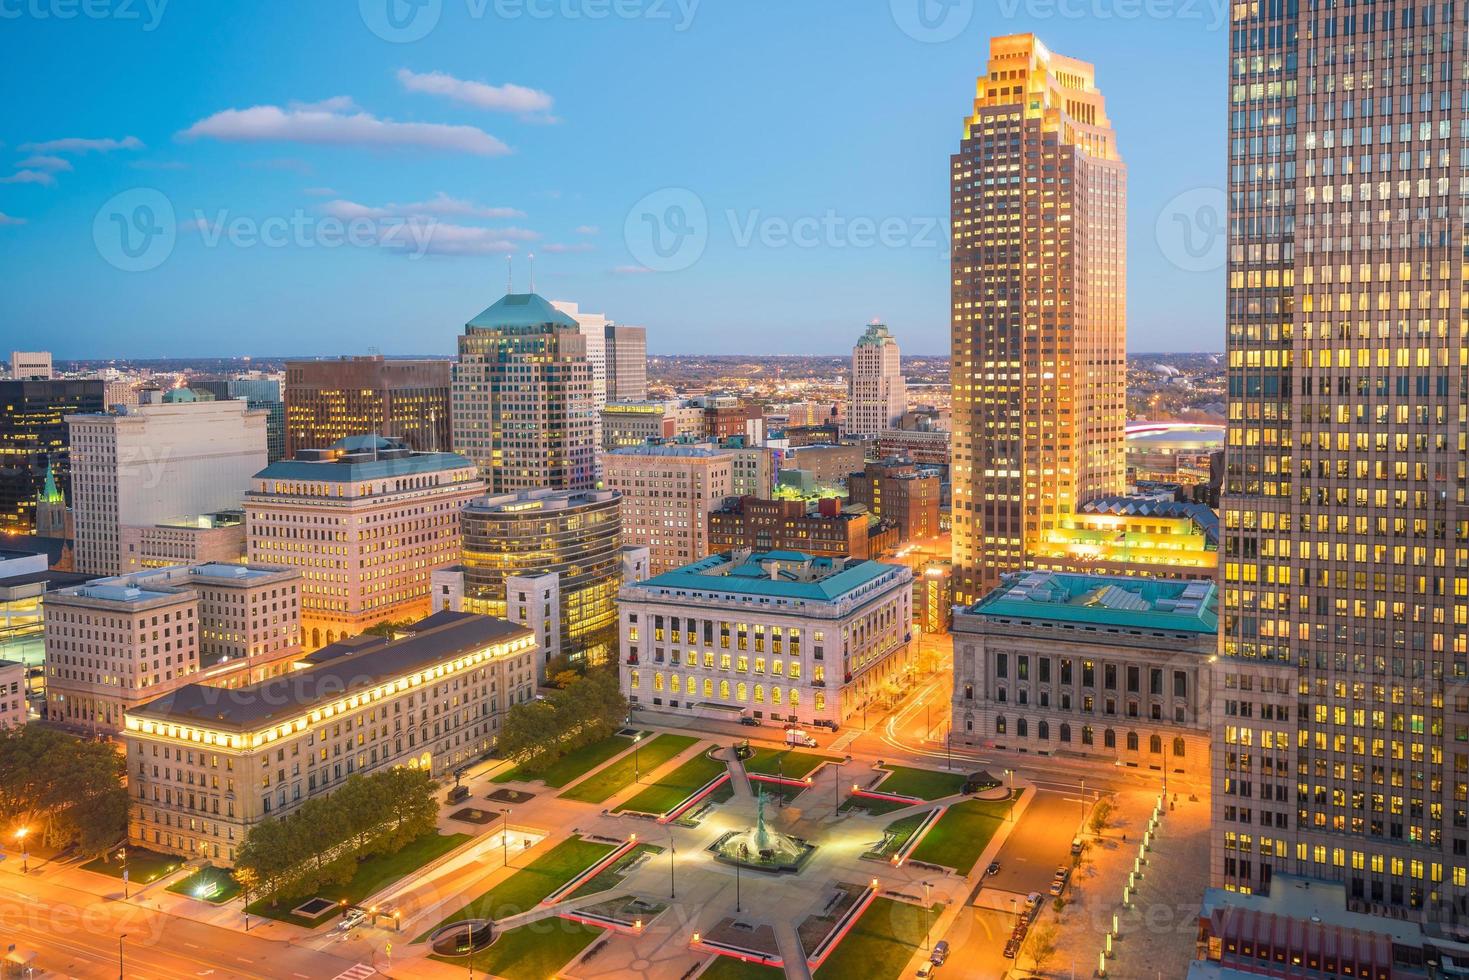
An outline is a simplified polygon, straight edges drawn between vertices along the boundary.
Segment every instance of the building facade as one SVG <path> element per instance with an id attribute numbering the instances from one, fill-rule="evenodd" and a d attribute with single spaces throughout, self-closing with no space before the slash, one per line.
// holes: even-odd
<path id="1" fill-rule="evenodd" d="M 1462 167 L 1463 71 L 1446 48 L 1462 21 L 1460 12 L 1416 4 L 1361 17 L 1271 5 L 1237 8 L 1231 26 L 1230 91 L 1228 285 L 1226 296 L 1227 425 L 1222 510 L 1220 666 L 1225 688 L 1217 720 L 1213 883 L 1226 889 L 1265 893 L 1278 873 L 1341 882 L 1352 906 L 1463 929 L 1469 906 L 1469 702 L 1463 691 L 1469 640 L 1464 624 L 1469 581 L 1469 479 L 1465 459 Z"/>
<path id="2" fill-rule="evenodd" d="M 897 424 L 907 408 L 905 379 L 901 371 L 901 358 L 898 345 L 886 326 L 875 320 L 868 327 L 853 349 L 845 430 L 855 436 L 874 437 Z"/>
<path id="3" fill-rule="evenodd" d="M 601 447 L 606 451 L 673 439 L 678 435 L 677 404 L 659 401 L 612 401 L 601 411 Z"/>
<path id="4" fill-rule="evenodd" d="M 26 668 L 22 663 L 5 660 L 0 660 L 0 731 L 14 728 L 26 723 L 28 718 Z"/>
<path id="5" fill-rule="evenodd" d="M 54 376 L 52 353 L 44 351 L 36 352 L 12 351 L 10 357 L 10 378 L 16 380 L 51 380 Z"/>
<path id="6" fill-rule="evenodd" d="M 978 604 L 957 607 L 953 619 L 955 657 L 951 738 L 965 746 L 1042 755 L 1061 755 L 1185 776 L 1201 785 L 1209 780 L 1212 660 L 1217 639 L 1217 598 L 1214 583 L 1033 572 L 1014 573 Z"/>
<path id="7" fill-rule="evenodd" d="M 106 407 L 103 381 L 35 380 L 0 381 L 0 530 L 24 534 L 34 531 L 37 500 L 45 494 L 49 475 L 67 503 L 72 500 L 69 414 L 102 412 Z"/>
<path id="8" fill-rule="evenodd" d="M 834 489 L 846 488 L 849 474 L 862 468 L 865 460 L 865 451 L 862 445 L 853 443 L 843 444 L 816 443 L 792 448 L 783 453 L 782 468 L 801 470 L 809 474 L 811 480 L 816 486 Z"/>
<path id="9" fill-rule="evenodd" d="M 149 527 L 178 518 L 238 508 L 251 476 L 267 463 L 266 413 L 239 401 L 198 400 L 171 392 L 178 400 L 127 408 L 118 413 L 73 415 L 66 418 L 71 428 L 76 569 L 84 574 L 117 575 L 135 566 L 124 542 L 124 528 Z"/>
<path id="10" fill-rule="evenodd" d="M 850 503 L 865 506 L 872 514 L 896 523 L 900 542 L 929 539 L 940 534 L 939 514 L 941 498 L 941 478 L 936 470 L 917 466 L 905 459 L 887 459 L 868 463 L 861 473 L 851 473 L 847 481 Z"/>
<path id="11" fill-rule="evenodd" d="M 623 495 L 621 516 L 624 543 L 649 548 L 651 567 L 654 574 L 684 566 L 709 554 L 708 514 L 732 494 L 733 454 L 709 445 L 677 445 L 629 447 L 605 454 L 605 484 Z"/>
<path id="12" fill-rule="evenodd" d="M 647 399 L 647 344 L 646 329 L 642 327 L 607 324 L 605 328 L 605 341 L 607 372 L 607 396 L 609 401 L 636 401 Z"/>
<path id="13" fill-rule="evenodd" d="M 868 561 L 820 558 L 793 552 L 767 552 L 750 555 L 717 555 L 622 589 L 619 600 L 622 637 L 621 686 L 634 708 L 721 719 L 742 716 L 807 724 L 842 724 L 868 706 L 894 696 L 912 680 L 914 667 L 910 642 L 912 572 L 906 567 Z"/>
<path id="14" fill-rule="evenodd" d="M 286 414 L 281 382 L 275 378 L 241 377 L 224 380 L 191 381 L 190 385 L 193 389 L 210 391 L 219 400 L 244 399 L 250 409 L 266 410 L 267 454 L 268 462 L 274 462 L 286 456 Z"/>
<path id="15" fill-rule="evenodd" d="M 247 553 L 243 510 L 231 510 L 176 519 L 149 526 L 123 526 L 121 534 L 122 549 L 125 556 L 125 572 L 179 564 L 244 562 Z"/>
<path id="16" fill-rule="evenodd" d="M 125 711 L 191 681 L 223 689 L 286 673 L 300 652 L 300 573 L 293 570 L 232 565 L 175 566 L 95 580 L 46 593 L 44 607 L 47 720 L 89 732 L 112 733 L 121 730 Z"/>
<path id="17" fill-rule="evenodd" d="M 537 490 L 479 498 L 467 504 L 462 513 L 463 610 L 525 622 L 509 610 L 510 604 L 530 605 L 529 593 L 538 592 L 553 608 L 545 611 L 555 625 L 548 643 L 542 644 L 540 667 L 561 654 L 574 660 L 600 664 L 616 653 L 616 594 L 623 581 L 622 554 L 621 495 L 615 490 L 585 491 Z M 506 590 L 513 577 L 551 576 L 555 579 L 538 590 L 523 588 Z"/>
<path id="18" fill-rule="evenodd" d="M 1218 515 L 1205 504 L 1179 501 L 1167 492 L 1095 498 L 1050 529 L 1038 547 L 1033 561 L 1037 569 L 1116 575 L 1162 576 L 1213 580 L 1217 574 L 1219 539 Z"/>
<path id="19" fill-rule="evenodd" d="M 533 640 L 525 628 L 488 617 L 443 612 L 409 627 L 397 639 L 361 638 L 324 650 L 314 666 L 227 693 L 193 683 L 127 711 L 124 736 L 130 796 L 129 842 L 134 845 L 229 866 L 247 832 L 264 818 L 285 816 L 307 799 L 332 792 L 349 776 L 395 766 L 415 766 L 438 777 L 488 753 L 510 705 L 530 700 L 534 691 Z"/>
<path id="20" fill-rule="evenodd" d="M 829 497 L 818 501 L 761 499 L 753 496 L 731 497 L 709 514 L 708 546 L 711 553 L 745 550 L 756 551 L 798 551 L 818 557 L 846 557 L 860 559 L 874 558 L 869 549 L 869 518 L 866 511 L 844 508 L 839 498 Z"/>
<path id="21" fill-rule="evenodd" d="M 592 369 L 585 337 L 578 322 L 534 293 L 507 295 L 466 324 L 455 366 L 452 408 L 454 451 L 476 462 L 494 494 L 540 489 L 581 490 L 594 486 L 599 426 Z"/>
<path id="22" fill-rule="evenodd" d="M 1090 497 L 1124 492 L 1125 363 L 1126 173 L 1092 65 L 1053 53 L 1031 34 L 994 38 L 958 153 L 951 158 L 952 291 L 953 545 L 957 600 L 972 604 L 994 587 L 1001 573 L 1026 567 L 1035 545 L 1052 525 Z"/>
<path id="23" fill-rule="evenodd" d="M 303 574 L 301 619 L 304 647 L 313 650 L 381 622 L 415 620 L 428 613 L 432 569 L 458 563 L 462 544 L 460 514 L 464 504 L 485 491 L 474 462 L 451 453 L 414 453 L 397 440 L 369 436 L 343 440 L 329 449 L 301 451 L 295 459 L 277 462 L 252 475 L 244 500 L 247 548 L 250 562 L 298 569 Z"/>
<path id="24" fill-rule="evenodd" d="M 450 382 L 452 366 L 448 360 L 388 360 L 378 355 L 287 362 L 284 389 L 285 434 L 284 457 L 292 457 L 300 450 L 332 445 L 341 439 L 373 434 L 399 439 L 418 452 L 444 452 L 450 449 Z M 246 398 L 257 399 L 262 392 L 240 388 Z"/>

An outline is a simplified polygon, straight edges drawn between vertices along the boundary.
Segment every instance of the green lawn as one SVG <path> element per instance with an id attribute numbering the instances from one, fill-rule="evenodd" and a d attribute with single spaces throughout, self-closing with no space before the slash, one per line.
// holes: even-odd
<path id="1" fill-rule="evenodd" d="M 535 908 L 547 896 L 616 849 L 613 845 L 570 837 L 496 885 L 433 928 L 470 918 L 499 919 Z"/>
<path id="2" fill-rule="evenodd" d="M 558 975 L 562 968 L 604 933 L 603 929 L 555 917 L 551 917 L 511 929 L 498 936 L 492 945 L 472 956 L 477 975 L 502 977 L 506 980 L 539 980 Z M 432 956 L 437 960 L 467 969 L 467 959 Z"/>
<path id="3" fill-rule="evenodd" d="M 703 972 L 698 975 L 698 980 L 783 980 L 785 973 L 783 969 L 750 962 L 744 962 L 728 956 L 716 956 L 714 962 Z"/>
<path id="4" fill-rule="evenodd" d="M 787 749 L 761 748 L 749 759 L 744 762 L 746 772 L 800 779 L 811 773 L 824 762 L 838 762 L 841 758 Z"/>
<path id="5" fill-rule="evenodd" d="M 889 824 L 885 829 L 884 842 L 880 847 L 869 853 L 885 858 L 889 858 L 903 847 L 931 813 L 930 809 L 900 819 Z"/>
<path id="6" fill-rule="evenodd" d="M 226 869 L 205 866 L 188 876 L 167 886 L 167 891 L 192 897 L 218 905 L 228 902 L 240 892 L 240 886 Z M 211 893 L 206 893 L 212 884 L 216 889 Z"/>
<path id="7" fill-rule="evenodd" d="M 155 852 L 136 846 L 130 846 L 125 849 L 127 853 L 126 864 L 130 883 L 137 885 L 147 884 L 182 867 L 185 861 L 183 857 Z M 124 865 L 118 858 L 118 849 L 113 849 L 106 854 L 81 865 L 82 869 L 121 879 Z"/>
<path id="8" fill-rule="evenodd" d="M 989 801 L 971 799 L 951 806 L 926 835 L 910 855 L 910 859 L 953 868 L 962 875 L 968 875 L 1000 825 L 1005 821 L 1011 805 L 1009 800 Z"/>
<path id="9" fill-rule="evenodd" d="M 897 980 L 922 941 L 925 930 L 925 911 L 919 906 L 878 897 L 867 909 L 856 924 L 814 974 L 814 980 L 844 980 L 849 977 L 861 977 L 865 980 Z M 935 905 L 929 913 L 929 922 L 936 921 L 943 906 Z"/>
<path id="10" fill-rule="evenodd" d="M 355 904 L 470 840 L 473 835 L 463 834 L 443 835 L 433 832 L 411 841 L 396 853 L 376 855 L 360 862 L 352 879 L 346 885 L 330 885 L 320 891 L 319 896 L 341 903 Z M 264 898 L 249 904 L 248 910 L 252 914 L 313 929 L 335 919 L 339 912 L 329 913 L 314 921 L 293 915 L 290 910 L 308 899 L 282 900 L 275 906 L 270 906 Z"/>
<path id="11" fill-rule="evenodd" d="M 581 898 L 607 890 L 617 886 L 623 881 L 629 868 L 644 854 L 661 854 L 665 848 L 652 844 L 640 843 L 596 876 L 583 884 L 573 893 L 574 897 Z"/>
<path id="12" fill-rule="evenodd" d="M 492 778 L 493 783 L 502 783 L 521 781 L 539 781 L 552 788 L 561 788 L 631 747 L 633 739 L 625 736 L 613 735 L 567 753 L 536 772 L 528 772 L 522 765 Z"/>
<path id="13" fill-rule="evenodd" d="M 699 754 L 615 809 L 619 812 L 629 810 L 646 813 L 663 814 L 668 812 L 716 776 L 727 771 L 725 762 L 709 758 L 706 754 Z"/>
<path id="14" fill-rule="evenodd" d="M 965 781 L 965 776 L 957 773 L 899 766 L 889 765 L 882 767 L 892 773 L 871 791 L 918 797 L 924 800 L 932 800 L 960 793 Z"/>
<path id="15" fill-rule="evenodd" d="M 635 754 L 629 753 L 625 757 L 595 773 L 568 790 L 561 792 L 560 797 L 591 803 L 601 803 L 633 783 Z M 636 753 L 641 779 L 646 779 L 649 773 L 698 742 L 695 737 L 663 733 L 650 740 L 645 739 Z"/>

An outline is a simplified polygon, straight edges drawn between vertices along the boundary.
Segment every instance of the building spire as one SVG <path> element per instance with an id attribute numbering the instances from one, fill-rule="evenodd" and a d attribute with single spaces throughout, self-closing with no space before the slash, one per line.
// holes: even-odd
<path id="1" fill-rule="evenodd" d="M 506 291 L 507 295 L 513 293 L 513 256 L 507 253 L 506 260 L 507 270 Z"/>
<path id="2" fill-rule="evenodd" d="M 529 292 L 533 293 L 535 292 L 534 269 L 534 253 L 530 253 L 528 256 L 529 264 Z"/>

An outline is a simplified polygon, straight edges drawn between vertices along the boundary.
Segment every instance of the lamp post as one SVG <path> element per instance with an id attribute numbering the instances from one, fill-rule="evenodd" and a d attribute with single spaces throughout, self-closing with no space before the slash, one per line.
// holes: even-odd
<path id="1" fill-rule="evenodd" d="M 740 857 L 736 856 L 735 860 L 736 870 L 736 910 L 737 914 L 742 913 L 741 902 L 741 869 L 742 861 Z"/>
<path id="2" fill-rule="evenodd" d="M 779 785 L 781 787 L 778 799 L 778 808 L 783 809 L 785 800 L 785 787 L 783 773 L 783 758 L 778 757 L 777 761 Z"/>
<path id="3" fill-rule="evenodd" d="M 1007 777 L 1009 785 L 1009 791 L 1007 813 L 1007 820 L 1013 820 L 1014 797 L 1013 784 L 1014 771 L 1007 767 L 1004 771 Z"/>
<path id="4" fill-rule="evenodd" d="M 634 758 L 634 784 L 640 782 L 640 772 L 638 751 L 641 738 L 641 731 L 633 736 Z"/>
<path id="5" fill-rule="evenodd" d="M 122 878 L 124 891 L 123 898 L 127 900 L 129 893 L 129 884 L 130 876 L 127 864 L 127 849 L 124 845 L 119 851 L 119 856 L 122 866 Z"/>
<path id="6" fill-rule="evenodd" d="M 472 917 L 468 924 L 468 938 L 469 954 L 467 958 L 467 964 L 469 980 L 473 980 L 474 933 L 474 921 Z"/>
<path id="7" fill-rule="evenodd" d="M 924 890 L 924 901 L 925 929 L 923 945 L 923 950 L 928 950 L 930 937 L 931 925 L 931 908 L 929 900 L 929 893 L 931 885 L 929 881 L 922 882 Z"/>
<path id="8" fill-rule="evenodd" d="M 511 808 L 506 808 L 500 811 L 502 816 L 502 863 L 505 867 L 509 867 L 508 862 L 508 817 L 511 812 Z"/>
<path id="9" fill-rule="evenodd" d="M 23 874 L 28 874 L 28 852 L 26 844 L 26 838 L 28 831 L 28 827 L 21 827 L 16 832 L 17 840 L 22 853 L 23 865 Z"/>
<path id="10" fill-rule="evenodd" d="M 668 829 L 669 839 L 670 867 L 670 900 L 674 899 L 676 895 L 675 862 L 676 847 L 672 831 L 671 825 Z"/>
<path id="11" fill-rule="evenodd" d="M 1080 780 L 1081 827 L 1079 834 L 1085 832 L 1086 815 L 1085 780 L 1083 776 Z"/>
<path id="12" fill-rule="evenodd" d="M 123 942 L 127 937 L 127 933 L 119 934 L 118 944 L 119 980 L 124 980 L 124 951 Z"/>
<path id="13" fill-rule="evenodd" d="M 834 770 L 835 774 L 833 786 L 834 814 L 834 819 L 839 811 L 840 801 L 841 769 L 843 762 L 839 761 L 834 764 Z"/>

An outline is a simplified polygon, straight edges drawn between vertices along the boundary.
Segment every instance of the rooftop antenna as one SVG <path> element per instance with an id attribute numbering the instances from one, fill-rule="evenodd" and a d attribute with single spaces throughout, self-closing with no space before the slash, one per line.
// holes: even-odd
<path id="1" fill-rule="evenodd" d="M 529 281 L 529 291 L 534 294 L 535 290 L 534 273 L 534 254 L 530 253 L 528 256 L 530 266 Z"/>
<path id="2" fill-rule="evenodd" d="M 513 255 L 507 254 L 506 258 L 507 272 L 506 288 L 507 294 L 513 293 Z"/>

